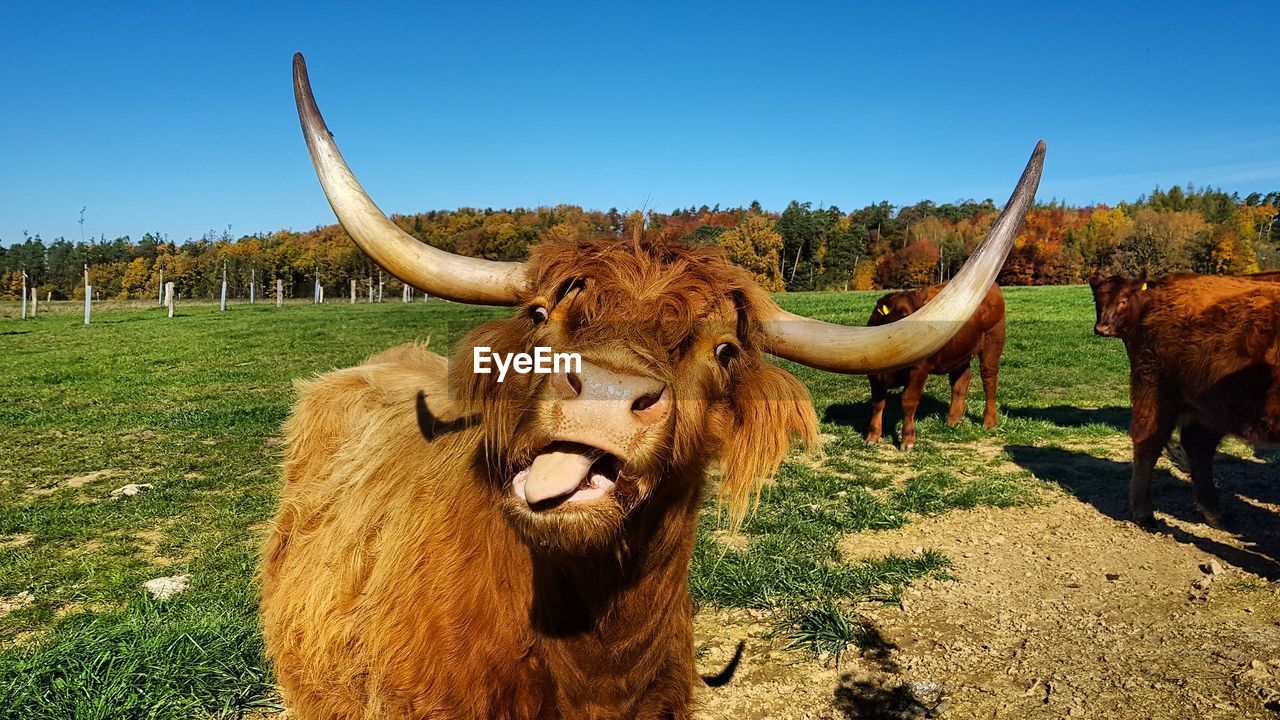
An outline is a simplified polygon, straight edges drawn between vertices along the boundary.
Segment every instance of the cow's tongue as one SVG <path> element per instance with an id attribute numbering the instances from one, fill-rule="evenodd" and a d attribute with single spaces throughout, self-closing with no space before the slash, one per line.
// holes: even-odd
<path id="1" fill-rule="evenodd" d="M 524 488 L 526 502 L 531 505 L 571 494 L 580 486 L 596 458 L 581 453 L 554 451 L 542 453 L 534 459 L 527 472 Z"/>

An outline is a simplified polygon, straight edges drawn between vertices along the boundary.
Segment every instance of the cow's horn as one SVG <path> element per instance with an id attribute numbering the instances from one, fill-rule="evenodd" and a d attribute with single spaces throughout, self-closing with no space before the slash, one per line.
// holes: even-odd
<path id="1" fill-rule="evenodd" d="M 295 96 L 302 128 L 314 166 L 324 191 L 338 219 L 359 247 L 380 266 L 403 281 L 430 294 L 459 302 L 494 305 L 514 305 L 517 291 L 525 281 L 523 263 L 499 262 L 454 255 L 422 243 L 400 229 L 383 214 L 365 192 L 346 164 L 321 115 L 313 97 L 303 56 L 298 52 L 294 57 L 293 72 Z"/>
<path id="2" fill-rule="evenodd" d="M 982 242 L 961 270 L 936 297 L 915 313 L 890 324 L 873 327 L 850 327 L 802 317 L 773 307 L 764 323 L 767 348 L 772 354 L 824 370 L 849 373 L 873 373 L 905 367 L 924 359 L 936 352 L 955 334 L 977 309 L 999 273 L 1036 193 L 1047 145 L 1039 141 L 1010 199 Z"/>

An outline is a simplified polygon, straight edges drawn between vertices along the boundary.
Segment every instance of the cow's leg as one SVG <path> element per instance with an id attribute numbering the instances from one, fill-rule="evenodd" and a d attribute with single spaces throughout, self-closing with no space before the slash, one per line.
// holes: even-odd
<path id="1" fill-rule="evenodd" d="M 1151 485 L 1155 465 L 1174 428 L 1176 417 L 1174 410 L 1167 402 L 1162 402 L 1157 387 L 1136 383 L 1131 387 L 1132 417 L 1130 434 L 1133 445 L 1133 455 L 1129 502 L 1131 515 L 1134 521 L 1140 524 L 1150 524 L 1153 520 Z"/>
<path id="2" fill-rule="evenodd" d="M 983 419 L 983 427 L 988 430 L 995 427 L 997 419 L 997 396 L 999 364 L 1006 338 L 1005 321 L 1002 317 L 998 324 L 986 333 L 984 339 L 979 358 L 979 366 L 984 388 L 985 404 Z"/>
<path id="3" fill-rule="evenodd" d="M 1213 460 L 1216 450 L 1222 439 L 1223 435 L 1194 422 L 1181 428 L 1182 445 L 1185 451 L 1192 481 L 1194 498 L 1196 507 L 1210 526 L 1221 529 L 1223 522 L 1218 491 L 1213 479 Z"/>
<path id="4" fill-rule="evenodd" d="M 873 444 L 878 443 L 882 436 L 882 425 L 887 396 L 887 387 L 877 375 L 869 376 L 871 392 L 871 416 L 866 431 L 866 441 Z"/>
<path id="5" fill-rule="evenodd" d="M 946 422 L 950 425 L 954 425 L 960 422 L 964 417 L 967 395 L 972 375 L 972 366 L 966 365 L 963 369 L 953 370 L 949 375 L 952 390 L 951 403 Z"/>
<path id="6" fill-rule="evenodd" d="M 902 450 L 909 451 L 914 448 L 916 438 L 915 427 L 915 417 L 929 374 L 924 365 L 920 364 L 912 368 L 906 388 L 902 395 L 903 426 L 902 445 Z"/>

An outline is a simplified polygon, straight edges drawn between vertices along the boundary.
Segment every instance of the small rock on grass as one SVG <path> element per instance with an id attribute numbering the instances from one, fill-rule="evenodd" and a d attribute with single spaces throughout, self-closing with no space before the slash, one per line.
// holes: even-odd
<path id="1" fill-rule="evenodd" d="M 114 499 L 121 499 L 135 496 L 141 493 L 152 489 L 153 485 L 149 483 L 137 484 L 130 483 L 112 491 L 109 495 Z"/>
<path id="2" fill-rule="evenodd" d="M 188 588 L 190 580 L 189 575 L 181 575 L 156 578 L 143 583 L 142 587 L 155 598 L 163 600 L 184 591 Z"/>

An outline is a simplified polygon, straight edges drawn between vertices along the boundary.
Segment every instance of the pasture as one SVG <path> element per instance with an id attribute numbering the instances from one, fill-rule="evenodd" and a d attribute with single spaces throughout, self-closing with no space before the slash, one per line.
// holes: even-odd
<path id="1" fill-rule="evenodd" d="M 1186 474 L 1162 459 L 1156 483 L 1157 526 L 1145 530 L 1124 521 L 1128 468 L 1127 362 L 1121 343 L 1092 336 L 1093 306 L 1086 287 L 1005 289 L 1010 330 L 1001 368 L 998 427 L 981 430 L 981 383 L 972 383 L 966 420 L 953 428 L 941 423 L 950 394 L 944 378 L 932 378 L 920 409 L 917 448 L 910 454 L 860 439 L 869 411 L 868 381 L 786 364 L 810 388 L 822 425 L 823 445 L 816 454 L 793 454 L 740 532 L 730 534 L 712 501 L 705 510 L 690 581 L 696 603 L 699 668 L 714 686 L 699 692 L 706 718 L 895 717 L 932 708 L 948 717 L 1268 718 L 1280 702 L 1280 458 L 1229 441 L 1216 467 L 1233 533 L 1212 530 L 1193 513 Z M 293 380 L 352 364 L 393 344 L 426 340 L 442 354 L 476 323 L 510 311 L 434 302 L 300 306 L 182 304 L 171 321 L 159 307 L 95 308 L 93 325 L 82 327 L 75 302 L 20 322 L 9 303 L 0 327 L 0 718 L 271 717 L 279 710 L 270 672 L 261 659 L 254 575 L 257 551 L 276 503 L 280 425 L 290 409 Z M 864 324 L 877 293 L 779 295 L 787 310 L 846 324 Z M 140 589 L 150 578 L 186 575 L 190 589 L 163 601 Z M 113 500 L 111 491 L 131 483 L 153 486 L 135 497 Z M 890 399 L 886 430 L 900 419 L 896 393 Z"/>

